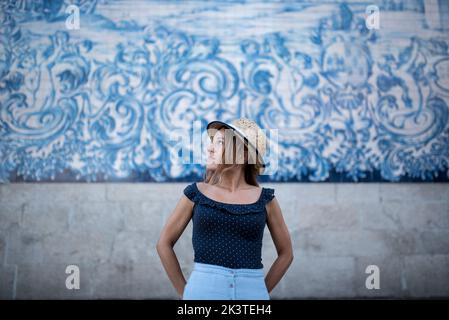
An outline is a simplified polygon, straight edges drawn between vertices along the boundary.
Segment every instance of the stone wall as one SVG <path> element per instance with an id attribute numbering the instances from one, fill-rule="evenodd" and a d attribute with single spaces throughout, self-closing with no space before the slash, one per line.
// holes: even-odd
<path id="1" fill-rule="evenodd" d="M 133 183 L 107 184 L 36 183 L 32 184 L 0 184 L 0 299 L 101 299 L 108 298 L 141 299 L 176 299 L 177 295 L 162 267 L 155 246 L 162 226 L 181 196 L 186 183 L 137 184 Z M 362 184 L 296 183 L 267 183 L 262 186 L 273 187 L 289 228 L 294 246 L 295 259 L 285 276 L 271 294 L 272 299 L 357 297 L 434 297 L 449 296 L 449 184 L 440 183 L 417 184 L 371 183 Z M 190 224 L 174 247 L 186 278 L 190 274 L 193 261 Z M 266 274 L 277 255 L 267 227 L 264 236 L 263 261 Z M 68 265 L 77 265 L 80 270 L 80 290 L 68 290 L 64 284 L 68 275 L 64 272 Z M 377 265 L 380 270 L 380 289 L 367 290 L 365 286 L 366 275 L 365 270 L 368 265 Z"/>

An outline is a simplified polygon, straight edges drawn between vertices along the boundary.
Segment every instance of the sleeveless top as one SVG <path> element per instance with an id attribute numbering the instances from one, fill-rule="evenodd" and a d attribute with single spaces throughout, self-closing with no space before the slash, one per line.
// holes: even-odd
<path id="1" fill-rule="evenodd" d="M 209 198 L 198 190 L 196 183 L 193 183 L 184 188 L 184 193 L 194 204 L 192 216 L 193 227 L 192 232 L 192 241 L 194 252 L 194 262 L 218 265 L 235 269 L 239 268 L 258 269 L 263 268 L 262 259 L 262 240 L 267 217 L 266 204 L 274 198 L 274 189 L 263 187 L 260 197 L 256 202 L 249 204 L 234 204 L 219 202 Z"/>

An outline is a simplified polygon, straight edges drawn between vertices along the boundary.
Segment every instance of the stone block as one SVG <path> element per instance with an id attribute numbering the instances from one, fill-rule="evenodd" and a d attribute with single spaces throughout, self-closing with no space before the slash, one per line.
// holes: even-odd
<path id="1" fill-rule="evenodd" d="M 407 289 L 409 290 L 411 297 L 429 298 L 434 297 L 449 297 L 449 255 L 429 255 L 414 255 L 405 257 L 405 276 Z"/>
<path id="2" fill-rule="evenodd" d="M 276 298 L 280 299 L 309 298 L 340 298 L 353 297 L 355 294 L 355 285 L 354 281 L 355 261 L 353 257 L 336 257 L 328 256 L 324 257 L 310 256 L 303 254 L 297 254 L 290 267 L 282 280 L 283 284 L 282 291 L 276 294 Z"/>
<path id="3" fill-rule="evenodd" d="M 370 298 L 402 298 L 407 297 L 408 293 L 406 289 L 402 287 L 403 281 L 403 270 L 404 268 L 402 256 L 392 255 L 394 256 L 372 255 L 374 256 L 362 257 L 355 257 L 355 277 L 356 295 L 361 298 L 365 297 Z M 371 271 L 366 272 L 369 265 L 377 266 L 379 269 L 379 289 L 373 288 L 369 289 L 366 285 L 367 278 L 372 275 Z"/>
<path id="4" fill-rule="evenodd" d="M 0 266 L 0 300 L 11 300 L 15 298 L 15 284 L 16 270 L 16 266 L 14 265 L 2 265 L 4 266 Z"/>
<path id="5" fill-rule="evenodd" d="M 53 299 L 57 300 L 68 299 L 91 299 L 93 290 L 93 278 L 94 274 L 93 269 L 94 265 L 88 264 L 89 265 L 78 264 L 80 280 L 80 285 L 79 289 L 68 289 L 66 286 L 66 279 L 71 275 L 66 273 L 66 269 L 69 264 L 61 263 L 53 263 L 37 264 L 33 263 L 18 266 L 17 279 L 16 298 L 21 300 L 24 299 Z"/>

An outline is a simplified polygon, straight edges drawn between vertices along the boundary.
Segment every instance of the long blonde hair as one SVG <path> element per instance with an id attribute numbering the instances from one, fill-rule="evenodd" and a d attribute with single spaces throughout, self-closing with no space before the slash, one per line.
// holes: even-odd
<path id="1" fill-rule="evenodd" d="M 237 167 L 244 166 L 244 177 L 247 184 L 259 187 L 257 179 L 260 164 L 257 156 L 256 159 L 256 163 L 248 163 L 248 148 L 246 140 L 244 144 L 243 141 L 234 135 L 231 135 L 232 139 L 225 137 L 225 144 L 222 150 L 221 159 L 221 163 L 217 165 L 217 169 L 208 169 L 207 167 L 204 177 L 204 182 L 214 185 L 220 182 L 224 174 L 230 170 Z M 237 155 L 243 155 L 244 163 L 237 163 L 236 159 Z M 232 164 L 227 163 L 231 154 L 232 156 Z M 226 150 L 230 150 L 232 147 L 233 153 L 226 152 Z M 223 126 L 216 129 L 219 130 L 225 127 Z M 210 136 L 211 142 L 214 136 Z"/>

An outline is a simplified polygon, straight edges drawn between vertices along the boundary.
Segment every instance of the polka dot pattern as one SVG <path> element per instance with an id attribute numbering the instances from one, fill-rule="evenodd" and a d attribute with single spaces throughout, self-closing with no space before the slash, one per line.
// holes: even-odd
<path id="1" fill-rule="evenodd" d="M 262 240 L 267 217 L 266 204 L 274 198 L 274 189 L 263 187 L 261 195 L 256 202 L 249 204 L 234 204 L 219 202 L 209 198 L 199 191 L 195 182 L 184 188 L 184 193 L 194 204 L 192 220 L 193 224 L 192 241 L 194 252 L 194 262 L 213 264 L 231 268 L 241 268 L 256 269 L 263 268 L 262 259 Z"/>

